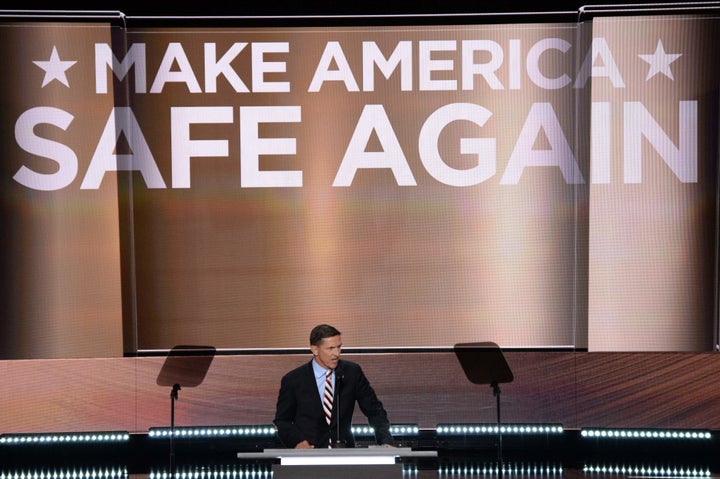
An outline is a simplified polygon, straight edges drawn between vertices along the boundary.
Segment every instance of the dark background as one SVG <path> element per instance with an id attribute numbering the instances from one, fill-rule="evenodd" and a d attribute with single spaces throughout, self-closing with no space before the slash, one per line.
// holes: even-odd
<path id="1" fill-rule="evenodd" d="M 170 5 L 166 2 L 114 0 L 110 1 L 74 0 L 57 1 L 41 0 L 31 0 L 24 2 L 9 2 L 2 8 L 9 10 L 62 10 L 119 11 L 129 16 L 250 16 L 345 15 L 398 15 L 479 14 L 534 12 L 576 12 L 584 6 L 677 5 L 693 5 L 689 3 L 640 1 L 634 2 L 585 2 L 577 0 L 556 0 L 544 2 L 506 0 L 502 1 L 442 0 L 433 1 L 385 0 L 342 1 L 334 0 L 314 0 L 308 1 L 296 0 L 250 1 L 246 0 L 226 1 L 193 1 L 175 2 Z M 699 4 L 720 6 L 719 2 L 703 2 Z"/>

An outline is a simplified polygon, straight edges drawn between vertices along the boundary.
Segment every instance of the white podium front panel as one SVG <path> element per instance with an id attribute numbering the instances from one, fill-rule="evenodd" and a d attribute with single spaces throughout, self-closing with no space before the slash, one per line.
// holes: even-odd
<path id="1" fill-rule="evenodd" d="M 367 448 L 347 448 L 325 449 L 308 449 L 274 450 L 280 454 L 280 465 L 380 465 L 395 464 L 400 456 L 413 452 L 408 448 L 374 447 Z"/>
<path id="2" fill-rule="evenodd" d="M 372 446 L 367 448 L 303 449 L 266 449 L 262 452 L 238 453 L 237 458 L 242 459 L 279 459 L 281 465 L 380 465 L 394 464 L 403 458 L 436 457 L 438 451 L 413 451 L 409 448 L 401 448 L 378 446 Z"/>
<path id="3" fill-rule="evenodd" d="M 282 457 L 279 464 L 288 466 L 305 465 L 384 465 L 396 463 L 396 456 L 384 455 L 376 456 L 378 455 L 338 455 L 333 454 L 329 455 L 307 456 L 296 456 Z"/>
<path id="4" fill-rule="evenodd" d="M 403 473 L 403 466 L 399 461 L 404 458 L 437 457 L 437 451 L 413 451 L 409 448 L 399 448 L 379 446 L 373 446 L 366 448 L 304 449 L 267 449 L 260 453 L 255 452 L 247 453 L 236 453 L 239 460 L 280 460 L 279 464 L 273 464 L 273 479 L 317 479 L 321 477 L 327 479 L 402 479 Z"/>

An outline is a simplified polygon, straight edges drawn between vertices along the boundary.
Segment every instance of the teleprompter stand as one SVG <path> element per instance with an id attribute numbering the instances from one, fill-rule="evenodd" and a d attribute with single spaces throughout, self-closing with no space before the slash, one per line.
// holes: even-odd
<path id="1" fill-rule="evenodd" d="M 502 475 L 503 464 L 502 459 L 501 409 L 499 384 L 512 382 L 514 378 L 513 374 L 499 346 L 492 342 L 479 342 L 475 343 L 459 343 L 454 346 L 454 352 L 468 380 L 474 384 L 489 384 L 493 390 L 496 400 L 498 443 L 498 474 Z"/>
<path id="2" fill-rule="evenodd" d="M 157 385 L 165 387 L 171 387 L 170 397 L 171 401 L 170 436 L 170 476 L 174 477 L 176 472 L 174 443 L 175 433 L 175 402 L 178 398 L 178 393 L 182 387 L 195 387 L 201 384 L 205 377 L 215 354 L 215 348 L 211 346 L 177 345 L 170 350 L 156 380 Z"/>

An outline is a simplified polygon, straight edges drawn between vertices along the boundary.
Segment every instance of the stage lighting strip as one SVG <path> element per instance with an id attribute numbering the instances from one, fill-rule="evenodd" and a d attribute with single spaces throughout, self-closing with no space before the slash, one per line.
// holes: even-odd
<path id="1" fill-rule="evenodd" d="M 184 438 L 203 438 L 226 437 L 272 437 L 276 435 L 276 430 L 274 425 L 260 425 L 256 426 L 233 426 L 211 427 L 187 427 L 175 428 L 174 433 L 175 437 Z M 150 438 L 163 438 L 170 437 L 172 430 L 171 428 L 151 428 L 148 434 Z"/>
<path id="2" fill-rule="evenodd" d="M 276 435 L 276 429 L 274 425 L 258 425 L 256 426 L 234 426 L 212 427 L 183 427 L 175 428 L 175 437 L 182 438 L 202 438 L 225 437 L 272 437 Z M 394 425 L 390 427 L 392 436 L 417 436 L 420 428 L 416 425 Z M 164 428 L 150 428 L 148 435 L 152 438 L 165 438 L 171 436 L 171 428 L 162 427 Z M 353 434 L 360 436 L 370 435 L 374 435 L 374 429 L 367 425 L 352 425 Z"/>
<path id="3" fill-rule="evenodd" d="M 174 476 L 174 479 L 272 479 L 273 474 L 272 469 L 272 465 L 254 464 L 250 465 L 223 465 L 201 466 L 177 466 Z M 148 479 L 173 479 L 172 475 L 165 469 L 154 469 L 149 472 Z M 403 476 L 417 476 L 419 470 L 416 464 L 403 464 Z M 37 476 L 35 477 L 9 477 L 0 477 L 0 479 L 43 479 Z M 69 477 L 59 478 L 45 476 L 45 479 L 75 479 L 75 477 Z M 111 477 L 107 479 L 115 479 Z M 80 477 L 77 479 L 84 479 Z"/>
<path id="4" fill-rule="evenodd" d="M 393 436 L 417 436 L 419 433 L 419 425 L 391 425 L 390 431 Z M 368 425 L 352 425 L 352 433 L 356 436 L 369 436 L 374 435 L 374 428 Z"/>
<path id="5" fill-rule="evenodd" d="M 629 476 L 676 477 L 688 478 L 693 477 L 710 477 L 712 472 L 708 469 L 689 467 L 655 466 L 649 465 L 640 466 L 618 465 L 603 465 L 598 464 L 594 465 L 583 465 L 583 472 L 587 474 L 614 475 Z"/>
<path id="6" fill-rule="evenodd" d="M 128 477 L 127 467 L 122 467 L 93 467 L 57 468 L 39 468 L 15 469 L 12 471 L 4 471 L 0 470 L 0 479 L 124 479 Z"/>
<path id="7" fill-rule="evenodd" d="M 149 472 L 148 479 L 271 479 L 273 475 L 271 465 L 255 464 L 251 465 L 217 465 L 202 467 L 204 466 L 176 466 L 174 474 L 170 474 L 168 470 L 164 469 L 154 469 Z"/>
<path id="8" fill-rule="evenodd" d="M 496 462 L 485 463 L 483 462 L 472 462 L 468 463 L 453 463 L 442 465 L 438 468 L 438 476 L 458 476 L 462 477 L 469 476 L 479 476 L 498 475 L 500 471 Z M 503 474 L 510 474 L 514 476 L 563 476 L 563 468 L 561 464 L 524 462 L 520 463 L 509 462 L 511 463 L 504 463 L 501 470 Z"/>
<path id="9" fill-rule="evenodd" d="M 36 434 L 3 434 L 0 438 L 0 444 L 15 445 L 38 444 L 55 444 L 59 443 L 63 444 L 76 443 L 112 443 L 129 441 L 129 432 L 93 432 L 91 433 L 68 433 Z"/>
<path id="10" fill-rule="evenodd" d="M 642 439 L 689 440 L 712 440 L 712 434 L 708 431 L 672 430 L 650 430 L 628 429 L 589 429 L 581 431 L 581 437 L 587 438 L 628 439 Z"/>
<path id="11" fill-rule="evenodd" d="M 436 429 L 437 435 L 493 435 L 498 433 L 513 435 L 537 435 L 560 434 L 564 432 L 562 425 L 552 424 L 473 424 L 439 424 Z"/>

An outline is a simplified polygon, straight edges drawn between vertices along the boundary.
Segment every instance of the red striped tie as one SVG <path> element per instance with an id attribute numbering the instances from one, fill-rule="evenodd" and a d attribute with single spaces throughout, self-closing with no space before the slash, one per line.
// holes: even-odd
<path id="1" fill-rule="evenodd" d="M 328 370 L 326 374 L 325 388 L 324 393 L 323 402 L 323 406 L 327 423 L 329 426 L 331 422 L 333 403 L 333 389 L 331 379 L 332 374 L 332 370 Z"/>

